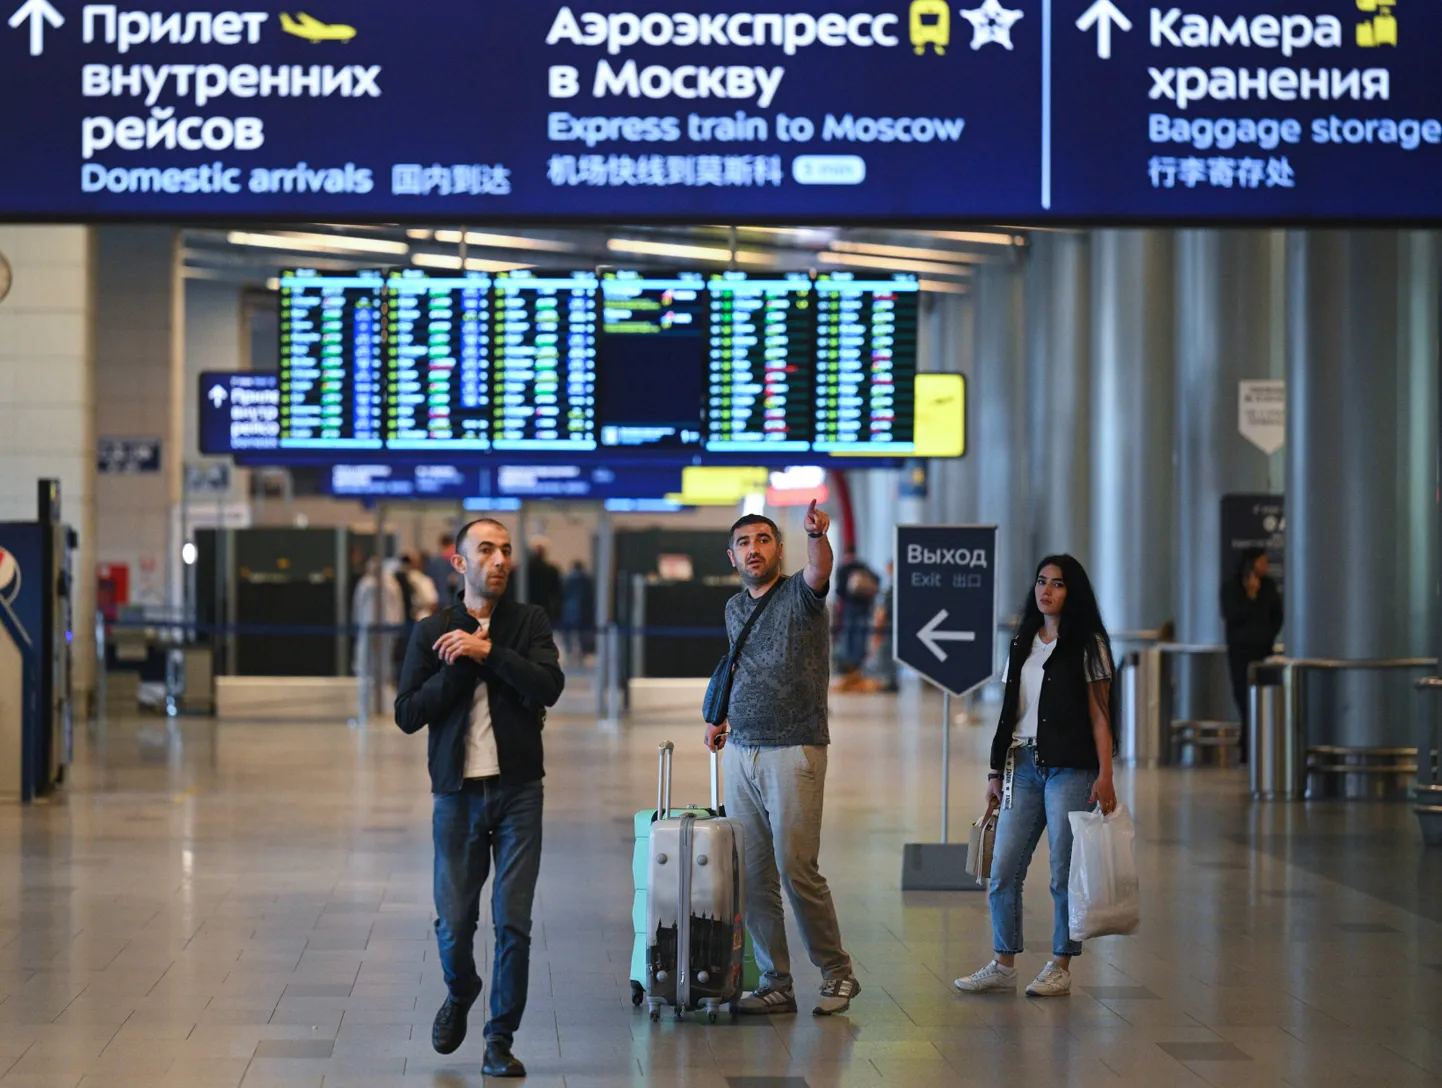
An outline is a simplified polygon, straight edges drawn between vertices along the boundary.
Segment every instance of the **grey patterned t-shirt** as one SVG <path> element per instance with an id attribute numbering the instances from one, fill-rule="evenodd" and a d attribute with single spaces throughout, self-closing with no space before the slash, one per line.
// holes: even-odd
<path id="1" fill-rule="evenodd" d="M 750 746 L 829 745 L 828 710 L 830 635 L 825 602 L 826 592 L 816 593 L 799 573 L 785 579 L 775 590 L 776 596 L 751 629 L 737 664 L 728 710 L 732 742 Z M 725 614 L 728 634 L 733 643 L 758 602 L 745 590 L 728 601 Z"/>

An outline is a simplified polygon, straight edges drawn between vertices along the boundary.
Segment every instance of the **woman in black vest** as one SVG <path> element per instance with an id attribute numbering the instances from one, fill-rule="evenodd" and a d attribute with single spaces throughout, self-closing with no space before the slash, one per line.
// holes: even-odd
<path id="1" fill-rule="evenodd" d="M 1068 554 L 1042 559 L 1007 661 L 1003 707 L 992 746 L 987 791 L 989 805 L 1001 807 L 991 869 L 990 903 L 995 957 L 985 968 L 955 981 L 958 991 L 974 993 L 1016 989 L 1015 957 L 1023 950 L 1021 886 L 1043 829 L 1049 836 L 1054 923 L 1052 958 L 1025 991 L 1031 996 L 1063 996 L 1070 992 L 1069 962 L 1082 948 L 1068 933 L 1068 888 L 1072 843 L 1069 814 L 1098 803 L 1105 814 L 1117 806 L 1112 774 L 1113 739 L 1110 718 L 1111 647 L 1089 578 L 1080 563 Z"/>

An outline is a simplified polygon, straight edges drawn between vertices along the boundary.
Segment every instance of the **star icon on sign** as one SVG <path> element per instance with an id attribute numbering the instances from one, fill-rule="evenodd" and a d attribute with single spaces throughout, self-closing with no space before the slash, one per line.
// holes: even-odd
<path id="1" fill-rule="evenodd" d="M 1006 9 L 998 0 L 985 0 L 979 8 L 968 10 L 964 9 L 959 12 L 973 27 L 972 49 L 976 50 L 989 43 L 998 43 L 1008 50 L 1014 49 L 1011 37 L 1011 27 L 1025 15 L 1023 11 Z"/>

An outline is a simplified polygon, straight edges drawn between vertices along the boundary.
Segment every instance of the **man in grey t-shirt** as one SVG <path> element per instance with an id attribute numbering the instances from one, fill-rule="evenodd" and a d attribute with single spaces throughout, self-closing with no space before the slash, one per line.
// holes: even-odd
<path id="1" fill-rule="evenodd" d="M 807 514 L 808 563 L 800 575 L 782 576 L 783 548 L 779 528 L 768 518 L 751 514 L 734 523 L 728 554 L 745 587 L 726 607 L 727 630 L 733 645 L 747 619 L 773 594 L 748 635 L 734 673 L 726 723 L 706 727 L 706 745 L 724 751 L 726 813 L 744 827 L 746 858 L 746 919 L 761 976 L 757 989 L 739 1002 L 742 1013 L 767 1014 L 797 1011 L 780 892 L 784 886 L 810 959 L 824 974 L 815 1015 L 843 1013 L 861 989 L 842 944 L 831 893 L 817 866 L 827 757 L 830 636 L 825 603 L 834 560 L 826 535 L 831 519 L 812 502 Z"/>

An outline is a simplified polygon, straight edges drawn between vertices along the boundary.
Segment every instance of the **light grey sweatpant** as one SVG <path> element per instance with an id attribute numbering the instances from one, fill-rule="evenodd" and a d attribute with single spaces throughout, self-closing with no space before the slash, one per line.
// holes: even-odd
<path id="1" fill-rule="evenodd" d="M 851 977 L 852 961 L 842 947 L 839 926 L 829 887 L 817 867 L 828 751 L 822 746 L 754 747 L 729 743 L 724 750 L 726 816 L 738 820 L 744 828 L 746 860 L 745 923 L 750 934 L 763 987 L 785 989 L 793 986 L 780 890 L 784 886 L 810 959 L 827 980 Z"/>

